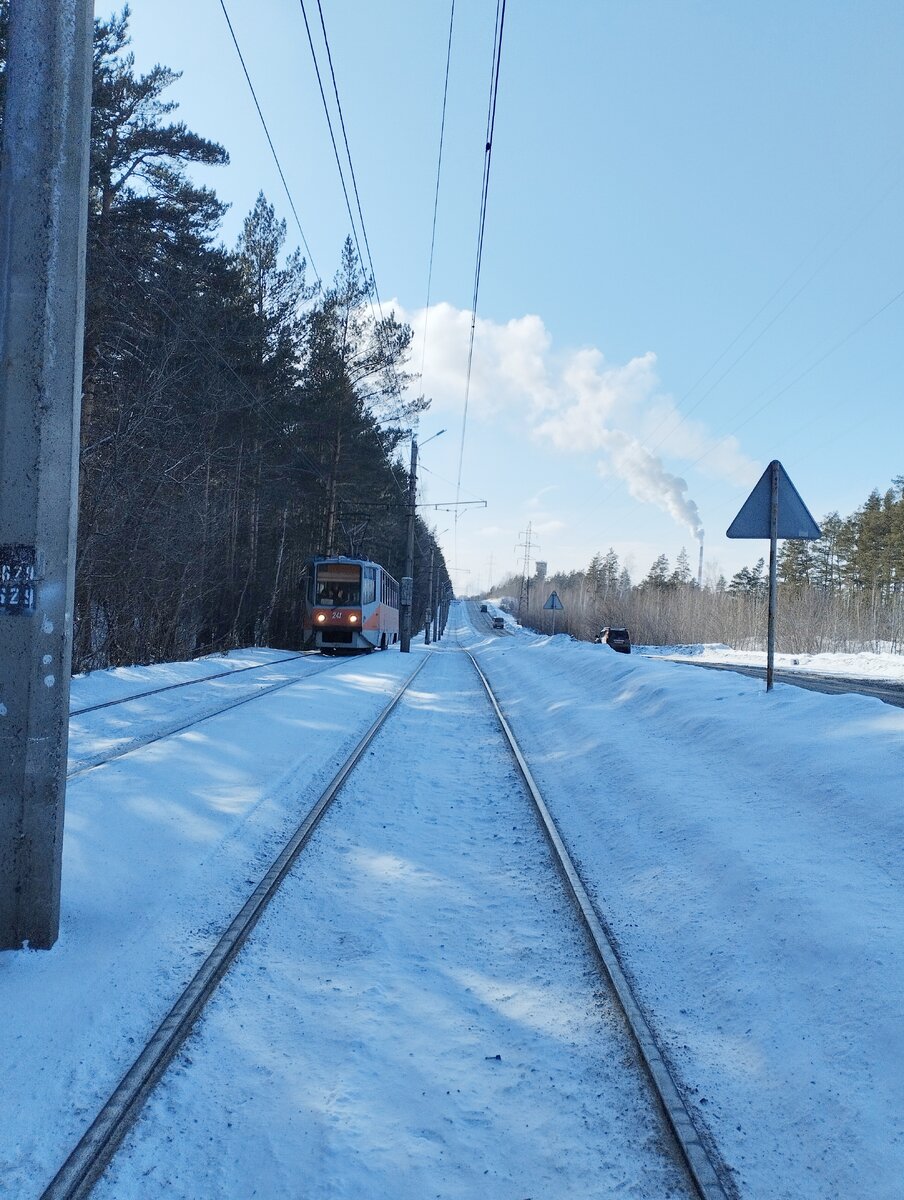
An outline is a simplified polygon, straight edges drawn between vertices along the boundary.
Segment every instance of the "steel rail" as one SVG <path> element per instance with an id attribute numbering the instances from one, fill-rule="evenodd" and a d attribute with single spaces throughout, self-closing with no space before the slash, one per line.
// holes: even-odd
<path id="1" fill-rule="evenodd" d="M 704 1143 L 619 961 L 613 942 L 598 915 L 554 821 L 546 805 L 488 680 L 471 652 L 465 650 L 483 684 L 535 808 L 544 832 L 601 964 L 621 1008 L 667 1122 L 673 1134 L 690 1176 L 701 1200 L 728 1200 L 733 1193 L 727 1191 L 721 1180 L 722 1171 Z"/>
<path id="2" fill-rule="evenodd" d="M 146 739 L 133 743 L 102 758 L 95 760 L 88 759 L 66 774 L 67 782 L 127 755 L 182 732 L 244 704 L 298 684 L 303 683 L 337 667 L 343 660 L 338 663 L 330 664 L 301 676 L 266 687 L 227 703 L 192 720 L 162 731 Z"/>
<path id="3" fill-rule="evenodd" d="M 284 662 L 306 657 L 305 653 L 298 653 L 264 663 L 251 665 L 200 677 L 151 689 L 77 709 L 71 709 L 69 714 L 70 718 L 172 690 L 223 678 L 231 677 L 249 671 L 266 669 Z"/>
<path id="4" fill-rule="evenodd" d="M 428 660 L 425 655 L 364 735 L 298 827 L 184 991 L 177 1000 L 42 1195 L 39 1200 L 86 1200 L 153 1090 L 192 1029 L 202 1011 L 331 804 L 377 734 Z"/>

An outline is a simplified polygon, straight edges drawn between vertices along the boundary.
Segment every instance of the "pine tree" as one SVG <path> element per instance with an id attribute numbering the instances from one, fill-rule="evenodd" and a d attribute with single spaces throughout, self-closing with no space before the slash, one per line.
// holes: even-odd
<path id="1" fill-rule="evenodd" d="M 602 571 L 601 576 L 604 591 L 614 591 L 618 587 L 620 571 L 620 565 L 618 556 L 611 547 L 610 547 L 602 562 Z"/>
<path id="2" fill-rule="evenodd" d="M 693 583 L 693 579 L 686 549 L 682 547 L 676 559 L 676 566 L 674 570 L 671 574 L 668 581 L 669 585 L 673 587 L 685 587 Z"/>
<path id="3" fill-rule="evenodd" d="M 821 537 L 810 545 L 812 564 L 811 578 L 814 584 L 825 590 L 833 592 L 841 587 L 842 575 L 842 564 L 840 559 L 839 538 L 844 523 L 837 512 L 832 512 L 823 517 L 820 525 Z"/>
<path id="4" fill-rule="evenodd" d="M 653 588 L 662 589 L 671 586 L 669 561 L 666 555 L 662 553 L 653 563 L 648 574 L 639 586 L 644 590 Z"/>
<path id="5" fill-rule="evenodd" d="M 779 581 L 786 586 L 798 589 L 807 587 L 811 582 L 815 567 L 813 556 L 807 541 L 796 539 L 790 539 L 783 542 L 778 552 L 777 567 Z"/>

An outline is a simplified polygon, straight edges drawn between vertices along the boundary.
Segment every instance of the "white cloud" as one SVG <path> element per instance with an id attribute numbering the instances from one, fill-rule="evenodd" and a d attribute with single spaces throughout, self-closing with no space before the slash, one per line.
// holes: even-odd
<path id="1" fill-rule="evenodd" d="M 469 411 L 477 420 L 516 405 L 523 409 L 526 401 L 532 411 L 544 410 L 553 398 L 547 379 L 547 359 L 550 353 L 551 339 L 540 317 L 529 315 L 513 319 L 503 325 L 477 317 L 469 397 Z M 409 314 L 393 301 L 397 316 L 412 326 L 414 337 L 410 368 L 419 372 L 423 361 L 423 375 L 416 387 L 432 400 L 432 410 L 437 413 L 449 410 L 460 414 L 464 405 L 471 318 L 470 312 L 457 309 L 446 303 L 431 306 L 428 317 L 423 309 Z M 426 356 L 424 350 L 425 325 L 427 337 Z"/>
<path id="2" fill-rule="evenodd" d="M 532 533 L 538 536 L 555 533 L 568 528 L 566 522 L 552 518 L 547 520 L 538 522 L 532 522 Z"/>
<path id="3" fill-rule="evenodd" d="M 621 364 L 608 364 L 600 350 L 590 346 L 557 354 L 541 317 L 526 315 L 503 324 L 477 318 L 469 402 L 469 419 L 478 422 L 509 414 L 525 424 L 534 439 L 564 453 L 601 454 L 596 466 L 600 473 L 623 481 L 634 498 L 661 508 L 698 538 L 702 538 L 701 518 L 684 479 L 666 467 L 664 458 L 690 464 L 704 474 L 742 484 L 755 482 L 760 469 L 743 454 L 735 437 L 715 438 L 701 422 L 684 420 L 672 397 L 660 390 L 656 355 L 650 351 Z M 463 412 L 471 314 L 444 303 L 409 314 L 396 305 L 397 314 L 412 325 L 415 335 L 411 366 L 419 370 L 423 356 L 424 372 L 418 388 L 433 400 L 433 413 Z M 538 509 L 542 490 L 528 504 Z"/>

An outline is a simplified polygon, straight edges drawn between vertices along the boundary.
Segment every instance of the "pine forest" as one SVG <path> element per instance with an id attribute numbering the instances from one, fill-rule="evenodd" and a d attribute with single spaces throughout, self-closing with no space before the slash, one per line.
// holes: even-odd
<path id="1" fill-rule="evenodd" d="M 724 643 L 736 649 L 765 649 L 768 599 L 768 565 L 763 557 L 730 577 L 696 578 L 686 551 L 680 551 L 673 568 L 664 554 L 656 559 L 645 577 L 635 584 L 612 548 L 605 554 L 597 553 L 586 570 L 531 579 L 510 576 L 498 589 L 523 622 L 543 631 L 551 627 L 552 614 L 542 608 L 551 590 L 557 590 L 565 611 L 557 614 L 557 630 L 590 640 L 604 626 L 628 627 L 635 644 L 658 645 Z M 792 653 L 867 650 L 904 653 L 904 476 L 899 476 L 883 494 L 874 490 L 862 506 L 845 519 L 832 512 L 819 521 L 822 536 L 816 541 L 786 541 L 779 544 L 778 561 L 777 650 Z"/>
<path id="2" fill-rule="evenodd" d="M 338 267 L 330 284 L 312 281 L 304 258 L 287 244 L 286 225 L 261 194 L 230 251 L 217 238 L 224 207 L 212 189 L 191 182 L 190 167 L 226 165 L 228 152 L 177 121 L 166 91 L 179 76 L 162 65 L 141 76 L 129 51 L 128 7 L 95 25 L 94 65 L 73 672 L 128 663 L 164 661 L 259 643 L 295 648 L 300 640 L 305 563 L 315 554 L 362 553 L 380 562 L 397 578 L 403 573 L 408 472 L 401 453 L 424 401 L 406 399 L 410 329 L 374 306 L 372 282 L 362 272 L 350 241 L 337 248 Z M 431 549 L 448 585 L 442 554 L 423 521 L 416 521 L 414 622 L 423 621 Z M 0 58 L 6 62 L 6 4 L 0 6 Z"/>

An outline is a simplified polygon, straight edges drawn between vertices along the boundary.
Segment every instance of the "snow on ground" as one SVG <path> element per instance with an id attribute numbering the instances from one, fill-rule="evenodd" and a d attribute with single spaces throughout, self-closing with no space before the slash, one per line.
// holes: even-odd
<path id="1" fill-rule="evenodd" d="M 659 1147 L 659 1119 L 631 1060 L 630 1042 L 610 1004 L 595 1000 L 599 979 L 476 675 L 465 657 L 444 641 L 367 755 L 366 766 L 334 806 L 164 1083 L 95 1194 L 98 1200 L 202 1196 L 321 1197 L 511 1197 L 690 1196 L 674 1164 Z"/>
<path id="2" fill-rule="evenodd" d="M 587 1097 L 587 1045 L 611 1034 L 608 1015 L 576 1002 L 584 967 L 573 947 L 552 960 L 543 919 L 530 928 L 515 901 L 525 890 L 562 909 L 539 872 L 508 772 L 464 725 L 465 695 L 451 633 L 473 648 L 498 692 L 697 1118 L 715 1138 L 745 1200 L 901 1199 L 904 1174 L 904 862 L 904 711 L 858 695 L 828 696 L 721 672 L 688 672 L 670 663 L 513 629 L 493 635 L 456 605 L 446 638 L 433 650 L 438 683 L 419 682 L 400 719 L 409 723 L 413 764 L 405 803 L 383 766 L 351 787 L 271 916 L 224 990 L 152 1108 L 173 1135 L 233 1150 L 233 1128 L 286 1128 L 326 1175 L 293 1177 L 276 1137 L 266 1167 L 275 1182 L 258 1195 L 367 1196 L 569 1197 L 580 1192 L 588 1161 L 567 1116 L 580 1116 L 589 1144 L 627 1174 L 624 1194 L 660 1200 L 668 1180 L 627 1183 L 632 1161 L 611 1147 L 604 1111 Z M 331 772 L 424 650 L 393 652 L 345 662 L 317 677 L 301 662 L 298 682 L 77 778 L 69 785 L 64 853 L 63 934 L 53 951 L 0 953 L 1 1192 L 22 1200 L 37 1196 Z M 219 660 L 76 679 L 74 708 L 224 661 Z M 153 1175 L 129 1174 L 146 1153 L 138 1130 L 132 1154 L 104 1196 L 155 1196 Z M 285 1010 L 294 1011 L 301 1071 L 289 1074 L 277 1031 Z M 212 1195 L 206 1178 L 175 1159 L 173 1197 Z M 105 712 L 78 717 L 79 757 L 111 732 Z M 498 1186 L 474 1171 L 467 1153 L 490 1138 Z M 336 907 L 317 905 L 315 885 L 341 863 Z M 502 854 L 483 862 L 476 838 L 498 818 Z M 420 1167 L 400 1182 L 392 1146 L 400 1133 Z M 525 1154 L 544 1185 L 533 1192 L 510 1189 Z M 201 1047 L 217 1032 L 227 1039 L 220 1070 Z M 500 977 L 485 976 L 483 949 L 500 958 Z M 254 1195 L 226 1175 L 218 1195 Z M 197 1044 L 203 1088 L 190 1088 L 193 1051 Z M 534 1086 L 530 1064 L 550 1076 L 551 1094 Z M 535 1123 L 533 1139 L 518 1135 L 518 1114 Z M 487 922 L 468 934 L 460 910 Z M 480 779 L 490 782 L 484 804 L 473 807 Z M 598 1090 L 608 1095 L 611 1071 L 602 1065 Z M 556 1144 L 572 1178 L 553 1169 Z M 409 897 L 432 904 L 416 918 Z M 428 1018 L 450 1037 L 448 1054 Z"/>
<path id="3" fill-rule="evenodd" d="M 0 1067 L 4 1108 L 0 1131 L 0 1182 L 16 1200 L 38 1196 L 135 1056 L 333 772 L 336 763 L 381 710 L 410 666 L 400 655 L 388 654 L 341 661 L 335 669 L 231 711 L 72 780 L 68 788 L 64 848 L 61 938 L 51 952 L 0 953 Z M 100 737 L 107 737 L 109 709 L 78 718 L 83 725 L 96 717 Z M 169 694 L 181 701 L 186 689 Z"/>
<path id="4" fill-rule="evenodd" d="M 512 639 L 468 634 L 524 746 L 545 795 L 620 946 L 624 963 L 695 1108 L 735 1171 L 740 1194 L 765 1200 L 861 1196 L 900 1200 L 904 1175 L 904 1023 L 901 1019 L 904 967 L 904 713 L 865 696 L 825 696 L 780 684 L 768 695 L 760 680 L 724 673 L 692 672 L 607 648 L 526 633 Z"/>
<path id="5" fill-rule="evenodd" d="M 176 685 L 220 674 L 235 673 L 246 669 L 280 662 L 296 655 L 290 652 L 265 648 L 257 648 L 207 656 L 190 661 L 144 666 L 134 666 L 95 671 L 72 677 L 69 709 L 76 710 L 137 695 L 152 689 Z"/>

